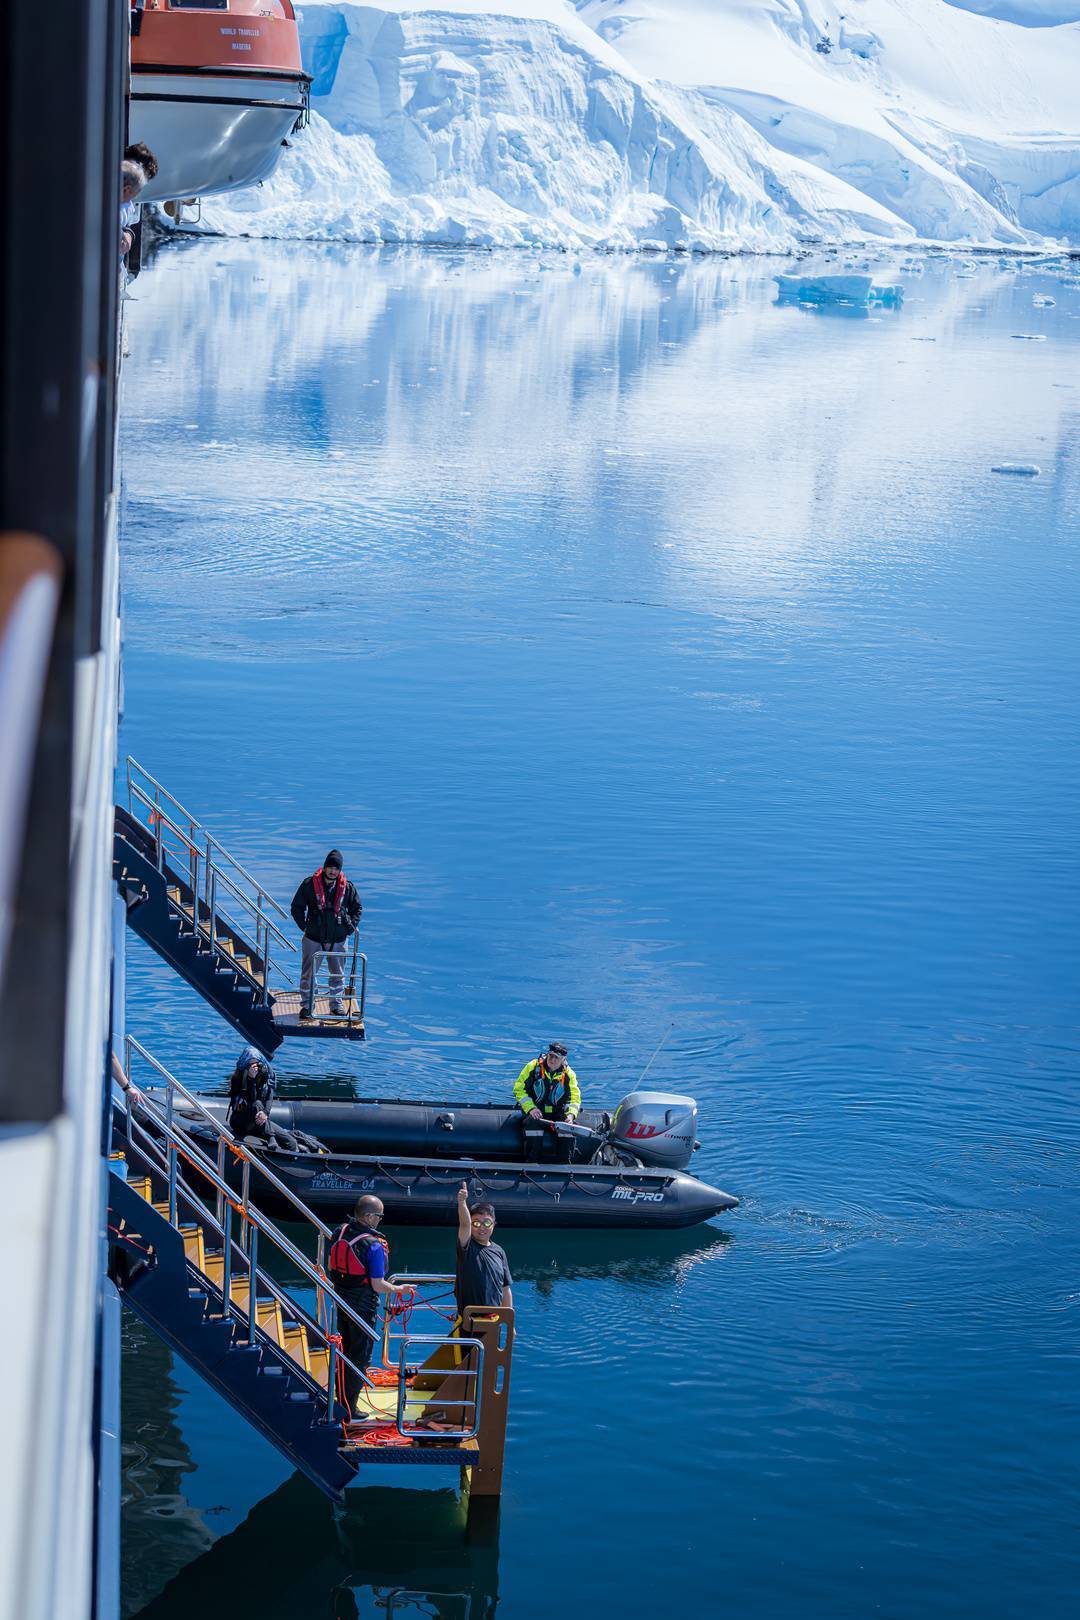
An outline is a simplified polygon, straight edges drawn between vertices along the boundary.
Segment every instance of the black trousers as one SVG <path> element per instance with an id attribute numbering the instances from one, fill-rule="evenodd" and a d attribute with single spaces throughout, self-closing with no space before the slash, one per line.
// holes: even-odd
<path id="1" fill-rule="evenodd" d="M 374 1355 L 374 1340 L 344 1312 L 338 1312 L 338 1330 L 342 1338 L 344 1354 L 360 1371 L 366 1373 Z M 370 1287 L 350 1288 L 339 1286 L 335 1281 L 335 1291 L 372 1329 L 376 1328 L 378 1313 L 378 1297 Z M 365 1386 L 349 1365 L 344 1366 L 345 1397 L 351 1414 L 355 1417 L 357 1396 Z"/>
<path id="2" fill-rule="evenodd" d="M 559 1136 L 523 1117 L 524 1155 L 526 1162 L 551 1162 L 569 1165 L 573 1160 L 575 1142 L 572 1135 Z M 555 1123 L 562 1122 L 561 1116 L 544 1116 Z"/>

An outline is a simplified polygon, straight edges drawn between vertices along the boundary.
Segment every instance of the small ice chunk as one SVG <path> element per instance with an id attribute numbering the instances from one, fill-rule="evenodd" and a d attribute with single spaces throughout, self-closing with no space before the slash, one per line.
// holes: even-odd
<path id="1" fill-rule="evenodd" d="M 991 471 L 998 474 L 1028 477 L 1035 477 L 1040 475 L 1042 469 L 1036 464 L 1005 462 L 992 466 Z"/>
<path id="2" fill-rule="evenodd" d="M 1037 334 L 1019 333 L 1010 335 L 1015 340 L 1039 342 L 1037 341 L 1046 341 L 1045 334 Z"/>
<path id="3" fill-rule="evenodd" d="M 1035 307 L 1051 308 L 1056 306 L 1056 300 L 1050 295 L 1036 293 L 1033 296 L 1032 302 Z"/>

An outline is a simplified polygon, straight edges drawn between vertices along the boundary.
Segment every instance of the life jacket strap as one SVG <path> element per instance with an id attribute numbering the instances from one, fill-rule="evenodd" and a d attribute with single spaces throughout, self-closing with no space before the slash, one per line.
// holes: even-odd
<path id="1" fill-rule="evenodd" d="M 333 896 L 331 901 L 335 919 L 339 919 L 345 893 L 346 881 L 344 872 L 340 872 L 334 888 Z M 327 903 L 326 889 L 321 868 L 313 874 L 313 885 L 318 906 L 321 911 L 326 909 Z"/>

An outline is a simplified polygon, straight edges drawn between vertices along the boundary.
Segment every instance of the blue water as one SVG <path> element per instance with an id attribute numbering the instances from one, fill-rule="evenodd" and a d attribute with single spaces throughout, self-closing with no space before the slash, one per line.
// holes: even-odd
<path id="1" fill-rule="evenodd" d="M 1080 287 L 1073 267 L 933 260 L 905 279 L 904 308 L 865 319 L 776 305 L 768 263 L 405 253 L 207 241 L 160 254 L 130 303 L 124 422 L 125 744 L 284 899 L 335 843 L 361 888 L 371 977 L 368 1044 L 289 1043 L 278 1065 L 290 1091 L 501 1097 L 524 1060 L 561 1035 L 590 1101 L 617 1101 L 670 1030 L 649 1081 L 700 1100 L 699 1174 L 744 1200 L 721 1222 L 666 1240 L 506 1233 L 520 1313 L 500 1545 L 464 1551 L 453 1492 L 390 1470 L 339 1518 L 180 1364 L 130 1326 L 125 1421 L 129 1613 L 187 1565 L 152 1614 L 482 1616 L 752 1614 L 778 1620 L 1064 1615 L 1080 1579 L 1076 1065 L 1080 420 Z M 128 1025 L 190 1084 L 221 1087 L 238 1041 L 135 940 L 129 951 Z M 390 1232 L 398 1268 L 450 1264 L 450 1236 Z M 1039 464 L 1038 479 L 993 475 L 1002 460 Z"/>

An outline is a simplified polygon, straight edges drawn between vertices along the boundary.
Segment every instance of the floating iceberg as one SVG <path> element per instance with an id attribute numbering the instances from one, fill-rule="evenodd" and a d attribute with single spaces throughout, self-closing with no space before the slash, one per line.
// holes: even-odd
<path id="1" fill-rule="evenodd" d="M 1041 475 L 1041 469 L 1037 464 L 1015 463 L 1006 462 L 992 466 L 991 471 L 998 474 L 1028 477 L 1035 477 Z"/>
<path id="2" fill-rule="evenodd" d="M 898 307 L 903 303 L 903 288 L 898 285 L 876 283 L 872 274 L 860 273 L 805 275 L 778 273 L 774 278 L 778 285 L 779 303 L 797 302 L 818 305 L 838 304 L 859 307 L 875 304 Z"/>

